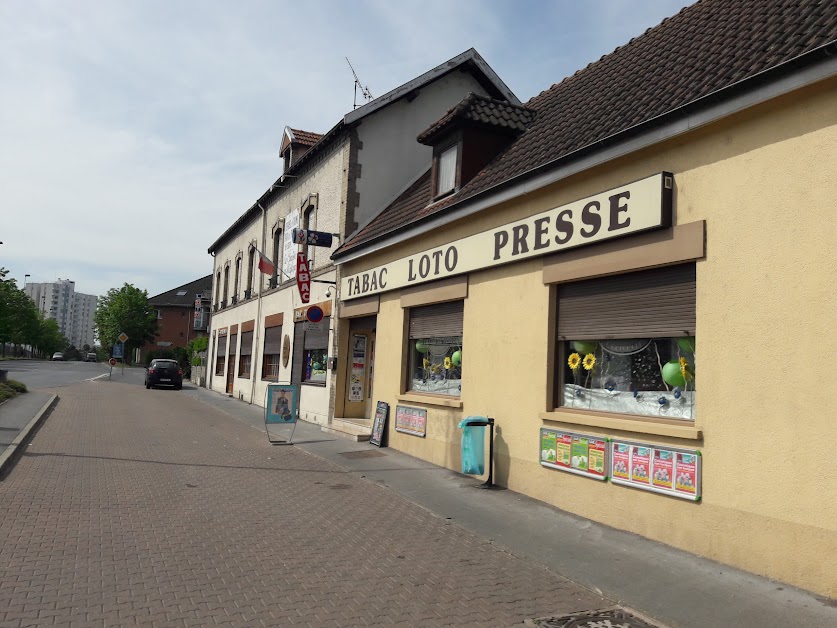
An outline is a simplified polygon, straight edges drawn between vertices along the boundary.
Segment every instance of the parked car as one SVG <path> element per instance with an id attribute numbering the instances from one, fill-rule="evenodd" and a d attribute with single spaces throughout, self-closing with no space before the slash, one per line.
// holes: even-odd
<path id="1" fill-rule="evenodd" d="M 53 362 L 54 361 L 63 361 L 64 359 L 63 353 L 59 352 L 55 352 L 52 357 Z"/>
<path id="2" fill-rule="evenodd" d="M 178 362 L 174 360 L 166 359 L 154 359 L 149 365 L 146 371 L 145 378 L 145 385 L 148 390 L 156 386 L 173 386 L 176 390 L 180 390 L 182 386 L 183 371 Z"/>
<path id="3" fill-rule="evenodd" d="M 86 354 L 84 361 L 87 362 L 97 362 L 98 360 L 97 355 L 95 352 L 91 352 Z"/>

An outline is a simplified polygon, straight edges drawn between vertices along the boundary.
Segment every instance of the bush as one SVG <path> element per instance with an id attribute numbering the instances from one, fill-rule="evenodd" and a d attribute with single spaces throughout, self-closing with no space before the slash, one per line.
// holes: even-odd
<path id="1" fill-rule="evenodd" d="M 14 380 L 8 380 L 3 383 L 17 393 L 27 393 L 27 387 L 22 383 L 18 381 Z"/>
<path id="2" fill-rule="evenodd" d="M 0 402 L 2 402 L 12 398 L 16 396 L 17 392 L 13 389 L 4 383 L 0 383 Z"/>

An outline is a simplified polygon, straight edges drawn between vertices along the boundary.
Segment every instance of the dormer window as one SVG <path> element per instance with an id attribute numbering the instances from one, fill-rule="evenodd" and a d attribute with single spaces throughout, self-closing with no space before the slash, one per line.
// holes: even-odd
<path id="1" fill-rule="evenodd" d="M 436 172 L 436 178 L 435 197 L 439 197 L 452 191 L 456 188 L 457 172 L 458 144 L 454 144 L 441 151 L 437 157 Z"/>

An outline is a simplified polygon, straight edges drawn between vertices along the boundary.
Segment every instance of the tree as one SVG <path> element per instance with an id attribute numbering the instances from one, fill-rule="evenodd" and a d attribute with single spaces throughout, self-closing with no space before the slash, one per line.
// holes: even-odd
<path id="1" fill-rule="evenodd" d="M 103 347 L 110 347 L 118 341 L 118 336 L 122 331 L 129 337 L 125 349 L 125 361 L 130 360 L 131 350 L 141 347 L 155 338 L 157 329 L 156 311 L 149 305 L 147 291 L 139 289 L 126 282 L 121 289 L 110 289 L 105 297 L 100 298 L 94 317 L 94 328 Z"/>

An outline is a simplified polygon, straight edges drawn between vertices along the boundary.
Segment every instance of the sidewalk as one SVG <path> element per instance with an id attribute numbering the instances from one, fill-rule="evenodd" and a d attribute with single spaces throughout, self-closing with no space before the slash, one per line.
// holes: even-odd
<path id="1" fill-rule="evenodd" d="M 11 452 L 10 448 L 26 438 L 29 432 L 37 426 L 37 421 L 33 421 L 41 412 L 45 413 L 47 404 L 54 400 L 51 394 L 29 391 L 0 404 L 0 479 L 2 479 L 6 465 L 10 463 Z"/>
<path id="2" fill-rule="evenodd" d="M 294 435 L 294 446 L 342 467 L 363 479 L 384 486 L 445 519 L 449 519 L 507 549 L 514 555 L 532 560 L 622 605 L 635 609 L 665 624 L 684 627 L 733 626 L 837 626 L 837 602 L 630 534 L 586 520 L 509 490 L 478 490 L 478 481 L 390 449 L 337 438 L 322 432 L 317 425 L 299 422 Z M 190 387 L 185 393 L 224 412 L 264 433 L 263 409 L 207 390 Z"/>

